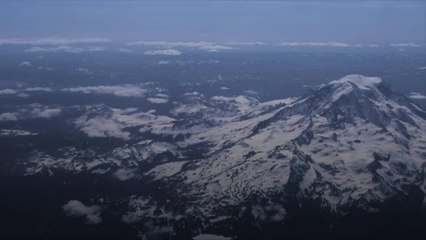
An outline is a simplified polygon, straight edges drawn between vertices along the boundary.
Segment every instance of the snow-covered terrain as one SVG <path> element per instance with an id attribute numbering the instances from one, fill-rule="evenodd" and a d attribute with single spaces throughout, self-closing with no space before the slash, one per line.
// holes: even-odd
<path id="1" fill-rule="evenodd" d="M 85 172 L 100 176 L 110 176 L 120 181 L 138 180 L 154 184 L 163 187 L 165 200 L 149 194 L 142 196 L 135 194 L 123 200 L 124 204 L 112 203 L 120 206 L 121 220 L 130 224 L 156 219 L 166 219 L 171 229 L 162 229 L 164 233 L 169 233 L 184 219 L 197 218 L 206 229 L 229 221 L 248 211 L 259 225 L 268 222 L 282 222 L 288 217 L 287 206 L 306 199 L 318 202 L 331 213 L 344 214 L 349 209 L 355 207 L 370 211 L 379 211 L 379 203 L 397 195 L 408 195 L 413 187 L 423 192 L 423 205 L 426 205 L 426 111 L 408 98 L 382 83 L 380 78 L 357 75 L 349 75 L 323 86 L 311 94 L 302 97 L 262 102 L 247 96 L 226 97 L 222 96 L 205 97 L 200 94 L 187 94 L 170 112 L 169 116 L 157 114 L 153 111 L 144 112 L 136 108 L 117 109 L 102 105 L 85 107 L 85 113 L 71 122 L 76 129 L 91 138 L 114 138 L 124 140 L 123 145 L 102 153 L 90 148 L 80 149 L 73 147 L 57 150 L 54 154 L 35 150 L 19 161 L 26 175 L 45 174 L 55 176 L 57 171 L 66 171 L 75 174 Z M 33 135 L 19 130 L 2 130 L 2 135 Z M 196 239 L 209 239 L 212 235 L 199 233 Z"/>

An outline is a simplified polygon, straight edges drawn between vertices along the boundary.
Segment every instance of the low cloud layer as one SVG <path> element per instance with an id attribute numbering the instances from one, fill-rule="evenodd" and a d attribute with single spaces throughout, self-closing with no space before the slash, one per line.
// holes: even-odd
<path id="1" fill-rule="evenodd" d="M 20 63 L 19 66 L 26 67 L 31 67 L 32 66 L 31 62 L 27 61 L 24 61 Z"/>
<path id="2" fill-rule="evenodd" d="M 33 104 L 20 106 L 16 109 L 18 110 L 5 112 L 0 114 L 0 121 L 17 121 L 23 119 L 29 119 L 40 118 L 49 119 L 58 116 L 62 113 L 62 109 L 58 107 L 51 106 L 47 106 L 36 103 Z"/>
<path id="3" fill-rule="evenodd" d="M 30 87 L 23 89 L 28 92 L 51 92 L 52 90 L 51 88 L 45 87 Z"/>
<path id="4" fill-rule="evenodd" d="M 13 95 L 18 93 L 16 90 L 8 88 L 9 89 L 0 89 L 0 95 Z"/>
<path id="5" fill-rule="evenodd" d="M 17 121 L 18 119 L 18 115 L 17 113 L 7 112 L 5 113 L 1 113 L 0 116 L 0 122 L 3 121 Z"/>
<path id="6" fill-rule="evenodd" d="M 418 44 L 414 43 L 393 43 L 389 45 L 392 47 L 422 47 L 423 45 Z"/>
<path id="7" fill-rule="evenodd" d="M 81 44 L 86 44 L 105 43 L 109 42 L 112 40 L 105 38 L 100 38 L 94 37 L 96 38 L 0 38 L 0 45 L 58 45 Z"/>
<path id="8" fill-rule="evenodd" d="M 76 93 L 95 94 L 109 94 L 121 97 L 142 97 L 146 94 L 147 90 L 140 87 L 140 86 L 128 84 L 123 84 L 125 85 L 104 85 L 96 86 L 78 87 L 66 88 L 62 89 L 63 91 Z"/>
<path id="9" fill-rule="evenodd" d="M 77 200 L 70 200 L 69 202 L 62 206 L 63 210 L 67 216 L 74 217 L 85 217 L 86 223 L 94 225 L 98 224 L 102 222 L 101 213 L 101 209 L 98 205 L 87 206 L 81 202 Z"/>
<path id="10" fill-rule="evenodd" d="M 176 56 L 183 54 L 181 53 L 183 52 L 173 49 L 165 49 L 163 50 L 153 50 L 147 51 L 143 54 L 148 55 L 154 55 L 152 56 L 159 55 Z"/>
<path id="11" fill-rule="evenodd" d="M 146 99 L 148 100 L 148 101 L 152 103 L 159 104 L 167 103 L 168 101 L 168 99 L 164 98 L 151 97 Z"/>
<path id="12" fill-rule="evenodd" d="M 415 92 L 411 92 L 409 96 L 409 98 L 414 99 L 421 100 L 426 99 L 426 96 L 420 93 Z"/>
<path id="13" fill-rule="evenodd" d="M 378 47 L 378 45 L 376 44 L 352 44 L 341 42 L 283 42 L 278 44 L 279 46 L 292 47 L 331 47 L 346 48 L 350 47 L 351 48 L 361 48 L 368 47 L 372 48 L 373 47 Z"/>
<path id="14" fill-rule="evenodd" d="M 106 48 L 98 46 L 90 46 L 76 47 L 65 45 L 58 45 L 60 46 L 48 47 L 43 47 L 35 46 L 25 50 L 27 52 L 57 52 L 76 53 L 93 52 L 97 52 L 106 50 Z"/>
<path id="15" fill-rule="evenodd" d="M 152 103 L 159 104 L 167 103 L 169 100 L 169 96 L 165 94 L 156 94 L 155 97 L 151 97 L 147 98 L 147 102 L 148 101 Z"/>
<path id="16" fill-rule="evenodd" d="M 136 46 L 140 45 L 145 46 L 151 46 L 169 48 L 192 48 L 210 52 L 216 52 L 224 50 L 230 50 L 234 49 L 233 47 L 222 45 L 212 42 L 178 42 L 158 41 L 140 41 L 136 42 L 133 42 L 127 43 L 127 46 Z"/>
<path id="17" fill-rule="evenodd" d="M 154 133 L 161 133 L 165 130 L 169 130 L 173 125 L 174 119 L 166 116 L 156 115 L 150 112 L 139 112 L 135 109 L 131 108 L 127 109 L 116 109 L 101 105 L 102 106 L 94 106 L 88 109 L 88 113 L 77 119 L 74 123 L 76 127 L 85 133 L 89 137 L 112 137 L 127 140 L 131 139 L 131 135 L 128 128 L 132 128 L 139 127 L 139 131 L 150 131 Z M 90 112 L 97 112 L 95 116 Z"/>

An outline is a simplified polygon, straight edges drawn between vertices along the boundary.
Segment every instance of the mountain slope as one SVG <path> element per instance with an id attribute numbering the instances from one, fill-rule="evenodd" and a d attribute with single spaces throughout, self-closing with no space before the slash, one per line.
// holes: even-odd
<path id="1" fill-rule="evenodd" d="M 177 179 L 184 179 L 185 189 L 205 202 L 210 201 L 211 205 L 221 201 L 231 204 L 247 199 L 253 195 L 267 196 L 276 193 L 292 195 L 302 198 L 320 199 L 323 203 L 333 209 L 352 206 L 354 202 L 370 207 L 369 202 L 382 201 L 400 192 L 404 193 L 413 184 L 425 192 L 425 170 L 426 144 L 425 128 L 426 124 L 425 111 L 412 103 L 407 99 L 381 83 L 380 78 L 369 78 L 358 75 L 349 75 L 339 80 L 331 82 L 308 97 L 298 99 L 276 110 L 256 115 L 242 121 L 236 120 L 191 137 L 196 140 L 206 139 L 213 147 L 207 159 L 195 160 L 187 165 L 185 170 L 173 177 Z"/>
<path id="2" fill-rule="evenodd" d="M 40 152 L 32 153 L 21 162 L 26 174 L 31 175 L 46 172 L 53 176 L 63 170 L 73 173 L 87 173 L 97 176 L 111 176 L 121 181 L 137 181 L 141 187 L 158 186 L 159 192 L 129 192 L 127 198 L 110 204 L 120 209 L 114 214 L 121 214 L 122 221 L 131 224 L 136 224 L 146 221 L 165 222 L 169 225 L 201 226 L 205 229 L 241 219 L 248 214 L 260 226 L 264 223 L 281 222 L 307 201 L 315 202 L 322 210 L 342 216 L 354 208 L 371 212 L 380 211 L 383 203 L 396 196 L 412 196 L 426 206 L 426 111 L 401 94 L 382 83 L 380 78 L 350 75 L 328 83 L 307 96 L 261 103 L 254 99 L 242 96 L 234 97 L 214 97 L 207 99 L 201 96 L 188 96 L 172 110 L 170 116 L 157 115 L 153 112 L 141 113 L 136 109 L 118 110 L 102 106 L 88 107 L 83 116 L 74 121 L 76 127 L 87 134 L 124 136 L 125 144 L 110 151 L 99 153 L 92 149 L 67 148 L 58 150 L 55 156 Z M 96 132 L 89 131 L 96 119 L 101 119 L 104 124 L 96 125 Z M 103 129 L 111 124 L 119 134 Z M 127 132 L 126 128 L 132 128 L 133 132 Z"/>

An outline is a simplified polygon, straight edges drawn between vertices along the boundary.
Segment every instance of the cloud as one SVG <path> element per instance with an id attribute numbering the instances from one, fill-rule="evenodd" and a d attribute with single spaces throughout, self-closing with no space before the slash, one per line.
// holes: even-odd
<path id="1" fill-rule="evenodd" d="M 118 170 L 114 172 L 113 176 L 119 180 L 121 181 L 125 181 L 134 177 L 135 175 L 134 170 L 124 169 L 118 169 Z"/>
<path id="2" fill-rule="evenodd" d="M 156 41 L 139 41 L 137 42 L 131 42 L 126 44 L 129 46 L 135 46 L 139 45 L 148 46 L 152 46 L 168 48 L 175 48 L 179 47 L 188 48 L 194 48 L 210 52 L 217 52 L 223 50 L 230 50 L 234 49 L 234 48 L 227 46 L 220 45 L 216 43 L 212 42 L 178 42 Z"/>
<path id="3" fill-rule="evenodd" d="M 0 129 L 0 136 L 33 136 L 38 134 L 39 133 L 35 133 L 27 131 L 16 129 Z"/>
<path id="4" fill-rule="evenodd" d="M 351 45 L 346 43 L 338 42 L 283 42 L 279 44 L 280 46 L 299 47 L 351 47 Z"/>
<path id="5" fill-rule="evenodd" d="M 166 49 L 162 50 L 153 50 L 147 51 L 143 54 L 148 55 L 164 55 L 173 56 L 177 56 L 182 54 L 182 52 L 177 50 L 171 49 Z"/>
<path id="6" fill-rule="evenodd" d="M 19 106 L 17 110 L 15 112 L 11 112 L 0 114 L 0 121 L 16 121 L 22 119 L 44 118 L 47 119 L 55 117 L 61 114 L 62 110 L 61 108 L 57 107 L 52 107 L 46 106 L 36 103 L 28 105 L 20 106 Z"/>
<path id="7" fill-rule="evenodd" d="M 111 41 L 110 39 L 104 38 L 100 38 L 94 37 L 96 38 L 37 38 L 33 39 L 17 38 L 0 38 L 0 45 L 59 45 L 80 44 L 86 44 L 103 43 L 107 43 Z"/>
<path id="8" fill-rule="evenodd" d="M 89 107 L 86 114 L 77 119 L 74 123 L 76 127 L 85 133 L 88 137 L 112 137 L 127 140 L 131 138 L 131 133 L 125 130 L 129 128 L 140 127 L 145 131 L 150 131 L 154 133 L 161 133 L 167 129 L 168 130 L 172 128 L 175 119 L 161 115 L 155 115 L 151 112 L 134 112 L 138 109 L 118 109 L 110 108 L 104 105 L 95 106 Z M 96 115 L 92 114 L 96 112 Z"/>
<path id="9" fill-rule="evenodd" d="M 421 100 L 426 99 L 426 96 L 420 93 L 415 92 L 411 92 L 409 96 L 409 98 L 414 99 L 416 99 Z"/>
<path id="10" fill-rule="evenodd" d="M 19 66 L 30 67 L 33 65 L 28 61 L 24 61 L 20 63 Z"/>
<path id="11" fill-rule="evenodd" d="M 59 45 L 61 46 L 47 47 L 43 47 L 35 46 L 25 50 L 25 52 L 58 52 L 75 53 L 94 52 L 104 51 L 105 49 L 104 47 L 94 46 L 74 47 L 66 45 Z"/>
<path id="12" fill-rule="evenodd" d="M 29 88 L 25 88 L 24 90 L 29 92 L 33 92 L 37 91 L 42 92 L 51 92 L 52 90 L 51 88 L 45 87 L 27 87 Z"/>
<path id="13" fill-rule="evenodd" d="M 261 206 L 257 205 L 252 206 L 251 212 L 257 221 L 262 222 L 279 222 L 283 221 L 286 217 L 287 214 L 285 209 L 280 205 L 278 204 L 269 203 L 265 206 Z"/>
<path id="14" fill-rule="evenodd" d="M 267 45 L 266 43 L 257 41 L 255 42 L 242 42 L 236 41 L 232 41 L 230 42 L 225 42 L 225 45 L 243 46 L 263 46 Z"/>
<path id="15" fill-rule="evenodd" d="M 86 223 L 94 225 L 98 224 L 102 222 L 101 213 L 101 209 L 98 205 L 87 206 L 81 202 L 77 200 L 70 200 L 69 202 L 62 206 L 62 208 L 66 215 L 72 217 L 81 217 L 85 216 L 86 218 Z"/>
<path id="16" fill-rule="evenodd" d="M 9 89 L 1 89 L 0 91 L 0 95 L 10 95 L 17 94 L 17 91 L 13 89 L 7 88 Z"/>
<path id="17" fill-rule="evenodd" d="M 169 100 L 169 96 L 165 94 L 159 93 L 154 96 L 156 97 L 151 97 L 147 98 L 147 102 L 148 101 L 155 104 L 163 104 L 168 102 Z"/>
<path id="18" fill-rule="evenodd" d="M 37 115 L 38 118 L 51 118 L 59 115 L 62 111 L 61 109 L 57 108 L 53 108 L 49 109 L 41 110 L 41 111 L 37 109 L 36 111 L 40 111 L 39 112 Z M 33 111 L 34 113 L 34 110 Z"/>
<path id="19" fill-rule="evenodd" d="M 15 96 L 17 96 L 22 98 L 26 98 L 29 97 L 29 94 L 25 93 L 20 93 Z"/>
<path id="20" fill-rule="evenodd" d="M 422 47 L 423 45 L 412 43 L 393 43 L 388 46 L 395 47 Z"/>
<path id="21" fill-rule="evenodd" d="M 7 113 L 4 113 L 0 114 L 0 121 L 17 121 L 18 119 L 17 113 L 5 112 Z"/>
<path id="22" fill-rule="evenodd" d="M 218 52 L 224 50 L 231 50 L 235 48 L 233 48 L 228 46 L 216 45 L 211 45 L 209 46 L 205 46 L 199 47 L 200 50 L 204 50 L 210 52 Z"/>
<path id="23" fill-rule="evenodd" d="M 113 137 L 121 139 L 126 140 L 130 139 L 130 133 L 126 131 L 123 130 L 123 128 L 122 124 L 118 123 L 112 119 L 98 118 L 93 118 L 81 123 L 80 130 L 84 132 L 89 137 Z"/>
<path id="24" fill-rule="evenodd" d="M 159 104 L 163 104 L 168 102 L 168 99 L 166 98 L 161 98 L 151 97 L 146 99 L 148 100 L 148 101 L 152 103 Z"/>
<path id="25" fill-rule="evenodd" d="M 53 71 L 54 69 L 55 68 L 49 67 L 47 67 L 39 66 L 38 69 L 41 70 Z"/>
<path id="26" fill-rule="evenodd" d="M 126 84 L 122 85 L 105 85 L 95 86 L 79 87 L 65 88 L 61 90 L 63 91 L 76 93 L 74 92 L 78 92 L 88 94 L 109 94 L 121 97 L 143 97 L 147 91 L 147 90 L 143 89 L 138 86 L 133 85 L 129 84 Z"/>
<path id="27" fill-rule="evenodd" d="M 169 64 L 169 61 L 166 61 L 162 60 L 157 63 L 160 65 L 165 65 Z"/>
<path id="28" fill-rule="evenodd" d="M 367 48 L 365 47 L 371 48 L 375 48 L 380 46 L 376 44 L 352 44 L 341 42 L 334 42 L 330 41 L 328 42 L 283 42 L 278 44 L 279 46 L 294 47 L 329 47 L 348 48 Z"/>
<path id="29" fill-rule="evenodd" d="M 88 74 L 91 74 L 93 72 L 89 71 L 90 70 L 86 68 L 82 68 L 80 67 L 75 69 L 76 72 L 80 72 Z"/>

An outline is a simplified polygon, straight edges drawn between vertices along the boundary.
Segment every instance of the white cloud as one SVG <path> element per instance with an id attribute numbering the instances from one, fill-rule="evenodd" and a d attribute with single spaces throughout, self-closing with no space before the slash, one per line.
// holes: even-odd
<path id="1" fill-rule="evenodd" d="M 20 93 L 16 95 L 18 97 L 25 98 L 29 97 L 29 94 L 25 93 Z"/>
<path id="2" fill-rule="evenodd" d="M 123 130 L 123 126 L 112 119 L 98 118 L 92 118 L 84 122 L 80 122 L 80 130 L 84 132 L 89 137 L 113 137 L 122 139 L 127 140 L 130 138 L 130 133 Z"/>
<path id="3" fill-rule="evenodd" d="M 17 91 L 9 88 L 7 89 L 1 89 L 0 91 L 0 95 L 10 95 L 17 94 Z"/>
<path id="4" fill-rule="evenodd" d="M 243 46 L 265 46 L 266 44 L 266 43 L 258 41 L 254 42 L 242 42 L 236 41 L 232 41 L 230 42 L 225 42 L 225 45 Z"/>
<path id="5" fill-rule="evenodd" d="M 0 121 L 16 121 L 20 119 L 24 119 L 43 118 L 47 119 L 55 117 L 59 115 L 62 111 L 62 109 L 58 107 L 51 107 L 42 105 L 37 103 L 34 103 L 29 105 L 19 106 L 18 108 L 15 112 L 11 112 L 0 114 Z"/>
<path id="6" fill-rule="evenodd" d="M 169 47 L 169 48 L 176 47 L 181 47 L 196 48 L 208 45 L 212 45 L 215 43 L 205 42 L 176 42 L 158 41 L 140 41 L 136 42 L 131 42 L 126 44 L 129 46 L 134 46 L 139 45 L 150 46 Z"/>
<path id="7" fill-rule="evenodd" d="M 20 63 L 19 66 L 30 67 L 33 65 L 28 61 L 24 61 Z"/>
<path id="8" fill-rule="evenodd" d="M 0 114 L 0 121 L 17 121 L 18 119 L 17 113 L 5 112 L 7 113 L 4 113 Z"/>
<path id="9" fill-rule="evenodd" d="M 426 96 L 420 93 L 415 92 L 411 92 L 409 96 L 409 98 L 422 100 L 425 99 L 426 99 Z"/>
<path id="10" fill-rule="evenodd" d="M 156 97 L 163 98 L 168 98 L 170 97 L 166 94 L 159 93 L 155 95 Z"/>
<path id="11" fill-rule="evenodd" d="M 24 91 L 32 92 L 36 91 L 43 92 L 51 92 L 52 90 L 51 88 L 45 87 L 29 87 L 24 89 L 26 90 Z"/>
<path id="12" fill-rule="evenodd" d="M 126 84 L 122 85 L 105 85 L 95 86 L 79 87 L 75 87 L 62 89 L 63 91 L 70 92 L 79 92 L 87 94 L 109 94 L 121 97 L 143 97 L 147 90 L 143 89 L 138 86 L 133 85 L 129 84 Z"/>
<path id="13" fill-rule="evenodd" d="M 375 48 L 380 46 L 376 44 L 363 43 L 353 44 L 352 44 L 341 42 L 334 42 L 330 41 L 328 42 L 283 42 L 278 44 L 279 46 L 292 47 L 328 47 L 349 48 Z"/>
<path id="14" fill-rule="evenodd" d="M 148 100 L 148 101 L 152 103 L 159 104 L 163 104 L 168 102 L 168 99 L 166 98 L 159 98 L 155 97 L 151 97 L 146 99 Z"/>
<path id="15" fill-rule="evenodd" d="M 94 106 L 90 107 L 85 115 L 77 119 L 74 123 L 80 130 L 90 137 L 113 137 L 125 140 L 132 138 L 130 132 L 126 131 L 127 128 L 138 127 L 142 127 L 144 130 L 159 133 L 166 129 L 172 128 L 175 119 L 166 116 L 158 115 L 154 115 L 153 112 L 134 112 L 138 109 L 118 109 L 110 108 L 101 104 L 100 106 Z M 97 115 L 90 114 L 95 111 Z"/>
<path id="16" fill-rule="evenodd" d="M 414 43 L 393 43 L 389 45 L 392 47 L 422 47 L 422 45 Z"/>
<path id="17" fill-rule="evenodd" d="M 200 95 L 200 93 L 196 91 L 192 92 L 190 92 L 183 94 L 186 96 L 196 96 Z"/>
<path id="18" fill-rule="evenodd" d="M 39 112 L 37 115 L 38 118 L 51 118 L 59 115 L 62 111 L 60 108 L 49 108 L 51 109 L 46 109 Z"/>
<path id="19" fill-rule="evenodd" d="M 137 42 L 131 42 L 126 44 L 129 46 L 135 46 L 139 45 L 148 46 L 152 46 L 168 48 L 175 48 L 179 47 L 190 48 L 194 48 L 206 51 L 213 52 L 217 52 L 223 50 L 230 50 L 234 49 L 234 48 L 227 46 L 220 45 L 216 43 L 212 42 L 177 42 L 157 41 L 141 41 Z"/>
<path id="20" fill-rule="evenodd" d="M 93 52 L 104 51 L 105 49 L 104 47 L 96 46 L 73 47 L 72 46 L 64 45 L 63 45 L 58 45 L 60 46 L 48 47 L 43 47 L 35 46 L 25 50 L 27 52 L 61 52 L 74 53 Z"/>
<path id="21" fill-rule="evenodd" d="M 352 45 L 346 43 L 338 42 L 283 42 L 279 44 L 280 46 L 299 47 L 352 47 Z"/>
<path id="22" fill-rule="evenodd" d="M 160 65 L 165 65 L 169 64 L 169 61 L 166 61 L 162 60 L 157 63 Z"/>
<path id="23" fill-rule="evenodd" d="M 147 51 L 143 54 L 148 55 L 164 55 L 173 56 L 177 56 L 182 54 L 182 52 L 174 49 L 165 49 L 163 50 L 153 50 Z"/>
<path id="24" fill-rule="evenodd" d="M 0 136 L 33 136 L 38 134 L 39 133 L 35 133 L 27 131 L 16 129 L 0 129 Z"/>
<path id="25" fill-rule="evenodd" d="M 0 38 L 0 45 L 57 45 L 78 44 L 84 44 L 105 43 L 112 41 L 106 38 L 98 38 L 94 37 L 96 38 L 37 38 L 33 39 L 17 38 Z"/>
<path id="26" fill-rule="evenodd" d="M 119 169 L 112 175 L 121 181 L 125 181 L 134 177 L 135 175 L 134 171 L 133 170 L 125 169 Z"/>
<path id="27" fill-rule="evenodd" d="M 63 210 L 67 216 L 76 217 L 81 217 L 85 216 L 86 218 L 86 223 L 95 225 L 100 223 L 102 222 L 101 213 L 101 209 L 98 205 L 87 206 L 81 202 L 77 200 L 70 200 L 69 202 L 62 206 Z"/>
<path id="28" fill-rule="evenodd" d="M 204 50 L 210 52 L 218 52 L 224 50 L 231 50 L 235 48 L 233 48 L 228 46 L 216 45 L 207 45 L 209 46 L 205 46 L 199 47 L 200 50 Z"/>

